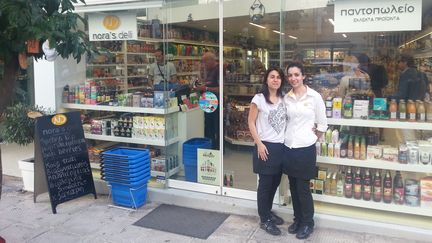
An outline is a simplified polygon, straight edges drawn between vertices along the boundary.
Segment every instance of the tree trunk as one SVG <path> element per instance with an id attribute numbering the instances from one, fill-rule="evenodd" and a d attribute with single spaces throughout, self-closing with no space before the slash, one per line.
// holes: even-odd
<path id="1" fill-rule="evenodd" d="M 9 61 L 5 61 L 4 66 L 4 73 L 3 80 L 0 80 L 0 117 L 6 108 L 10 103 L 14 96 L 13 90 L 14 90 L 16 80 L 16 76 L 18 69 L 18 60 L 17 55 Z M 1 147 L 0 149 L 0 200 L 1 198 L 3 177 L 2 170 Z"/>

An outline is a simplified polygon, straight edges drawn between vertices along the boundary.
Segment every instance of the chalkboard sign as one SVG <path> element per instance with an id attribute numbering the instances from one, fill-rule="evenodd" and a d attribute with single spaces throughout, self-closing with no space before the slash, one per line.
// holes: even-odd
<path id="1" fill-rule="evenodd" d="M 56 214 L 56 206 L 61 203 L 80 197 L 87 194 L 93 193 L 96 199 L 96 193 L 88 156 L 88 152 L 79 112 L 66 113 L 40 117 L 36 118 L 35 139 L 35 154 L 36 156 L 35 163 L 38 163 L 38 156 L 43 163 L 43 169 L 46 179 L 46 184 L 48 190 L 53 213 Z M 35 164 L 35 172 L 38 167 Z M 35 192 L 41 190 L 35 188 Z M 36 188 L 38 183 L 34 183 Z"/>

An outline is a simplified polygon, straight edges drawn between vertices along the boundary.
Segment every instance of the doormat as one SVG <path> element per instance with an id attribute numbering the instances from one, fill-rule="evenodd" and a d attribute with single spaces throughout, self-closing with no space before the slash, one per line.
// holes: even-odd
<path id="1" fill-rule="evenodd" d="M 203 239 L 207 239 L 225 220 L 230 215 L 221 213 L 220 213 L 183 207 L 172 205 L 162 204 L 153 210 L 148 214 L 133 224 L 133 225 L 183 235 Z"/>

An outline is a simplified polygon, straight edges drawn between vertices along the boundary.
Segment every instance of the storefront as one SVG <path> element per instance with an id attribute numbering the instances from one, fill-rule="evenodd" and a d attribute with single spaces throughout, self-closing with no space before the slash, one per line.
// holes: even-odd
<path id="1" fill-rule="evenodd" d="M 254 94 L 260 89 L 265 69 L 271 66 L 285 67 L 290 61 L 301 61 L 305 65 L 308 85 L 319 91 L 326 102 L 330 127 L 325 140 L 318 142 L 319 149 L 317 178 L 311 184 L 317 213 L 362 219 L 385 223 L 392 223 L 424 229 L 432 229 L 432 198 L 431 175 L 432 145 L 428 141 L 432 124 L 428 102 L 418 103 L 411 122 L 404 121 L 397 109 L 395 118 L 386 99 L 374 99 L 373 74 L 359 68 L 366 54 L 371 63 L 383 67 L 387 81 L 382 88 L 383 97 L 391 97 L 397 92 L 400 73 L 397 60 L 402 52 L 412 55 L 416 66 L 432 80 L 432 1 L 420 0 L 390 1 L 285 1 L 261 0 L 239 1 L 123 1 L 113 4 L 108 1 L 87 1 L 88 6 L 77 6 L 77 11 L 85 16 L 90 26 L 84 27 L 100 53 L 77 64 L 72 59 L 35 63 L 36 101 L 46 94 L 47 90 L 56 94 L 55 100 L 45 101 L 61 111 L 81 110 L 84 117 L 84 129 L 91 153 L 97 154 L 100 150 L 118 143 L 129 146 L 148 147 L 152 152 L 152 166 L 153 186 L 174 188 L 252 200 L 256 199 L 257 176 L 252 172 L 252 149 L 254 145 L 247 124 L 248 106 Z M 199 105 L 199 93 L 204 77 L 209 71 L 203 58 L 206 52 L 213 52 L 219 74 L 219 86 L 207 86 L 218 98 L 218 108 L 212 113 L 203 110 L 209 109 L 210 100 Z M 187 161 L 184 143 L 191 138 L 202 137 L 206 134 L 215 134 L 212 150 L 202 151 L 194 162 Z M 276 203 L 282 207 L 291 208 L 286 177 L 280 187 Z M 205 123 L 206 116 L 218 111 L 217 121 L 210 125 Z M 165 60 L 156 65 L 155 52 L 160 49 Z M 97 157 L 93 163 L 95 180 L 99 174 Z M 383 198 L 373 198 L 373 192 L 383 187 L 384 193 L 379 193 Z M 52 74 L 52 86 L 47 85 L 47 71 Z M 378 173 L 381 177 L 374 188 L 372 183 Z M 170 65 L 174 66 L 174 72 L 165 71 Z M 342 155 L 342 151 L 348 152 L 348 156 Z M 404 200 L 396 196 L 399 192 Z"/>

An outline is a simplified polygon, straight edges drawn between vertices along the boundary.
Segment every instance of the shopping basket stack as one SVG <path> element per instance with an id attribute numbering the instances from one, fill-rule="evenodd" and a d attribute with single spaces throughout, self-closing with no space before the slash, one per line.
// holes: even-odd
<path id="1" fill-rule="evenodd" d="M 145 204 L 147 193 L 147 184 L 150 177 L 150 154 L 148 149 L 131 148 L 123 147 L 118 147 L 102 152 L 101 171 L 102 179 L 108 182 L 111 187 L 112 199 L 114 204 L 126 207 L 137 208 Z"/>
<path id="2" fill-rule="evenodd" d="M 212 147 L 212 142 L 210 139 L 206 138 L 192 138 L 183 143 L 183 160 L 185 172 L 185 175 L 186 181 L 197 182 L 197 150 L 198 148 L 207 149 L 211 149 Z"/>

